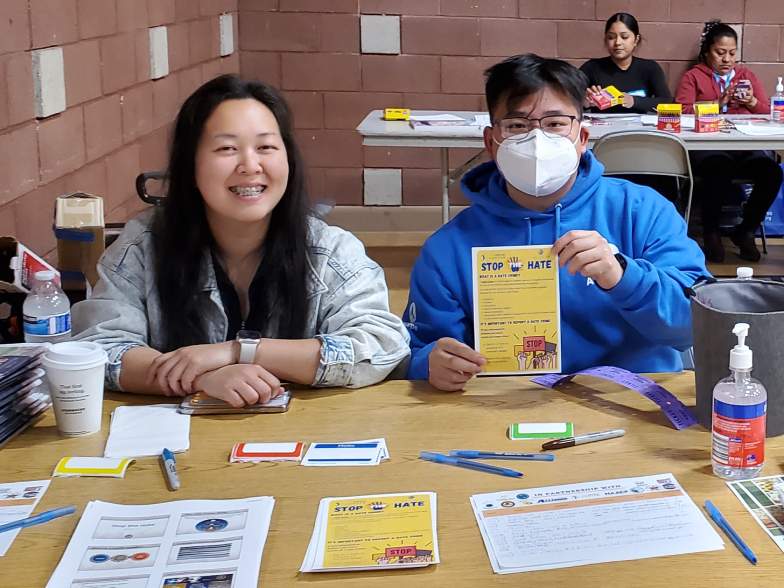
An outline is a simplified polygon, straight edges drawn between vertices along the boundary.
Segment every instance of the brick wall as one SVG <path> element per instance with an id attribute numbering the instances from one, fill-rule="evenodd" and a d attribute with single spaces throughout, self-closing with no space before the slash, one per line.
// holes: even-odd
<path id="1" fill-rule="evenodd" d="M 134 192 L 134 179 L 140 171 L 160 169 L 165 165 L 168 133 L 180 104 L 199 84 L 223 72 L 239 72 L 239 51 L 221 57 L 219 22 L 223 13 L 224 28 L 233 21 L 233 35 L 223 32 L 224 43 L 237 38 L 237 0 L 3 0 L 0 9 L 0 235 L 14 234 L 35 251 L 51 257 L 55 245 L 51 225 L 54 198 L 59 194 L 78 189 L 104 196 L 107 221 L 124 221 L 143 205 Z M 41 57 L 41 72 L 45 79 L 37 98 L 34 78 L 40 49 L 48 50 L 42 54 L 55 57 L 54 65 Z M 151 63 L 151 41 L 154 37 L 158 42 L 154 68 Z M 61 67 L 56 63 L 62 55 Z"/>
<path id="2" fill-rule="evenodd" d="M 281 87 L 294 109 L 298 137 L 309 165 L 311 190 L 316 198 L 334 199 L 338 204 L 363 204 L 363 168 L 388 168 L 401 170 L 397 201 L 406 204 L 440 204 L 439 154 L 436 150 L 364 147 L 354 129 L 369 110 L 395 105 L 413 108 L 483 110 L 483 70 L 507 55 L 531 51 L 564 59 L 578 66 L 587 58 L 607 55 L 603 46 L 603 23 L 613 12 L 628 11 L 639 19 L 644 40 L 638 55 L 659 61 L 673 90 L 695 56 L 703 21 L 717 17 L 738 27 L 743 58 L 772 92 L 776 75 L 784 75 L 784 0 L 395 0 L 239 0 L 241 74 L 259 78 Z M 388 20 L 377 30 L 392 31 L 392 39 L 383 39 L 399 46 L 395 53 L 375 54 L 363 50 L 362 28 L 379 24 L 367 16 L 390 15 L 400 28 L 396 35 Z M 458 149 L 449 155 L 451 164 L 458 165 L 471 153 Z M 383 193 L 395 192 L 394 186 L 378 186 Z M 452 202 L 462 202 L 455 185 Z M 394 173 L 372 177 L 394 178 Z"/>
<path id="3" fill-rule="evenodd" d="M 373 203 L 440 204 L 439 153 L 435 150 L 364 147 L 354 128 L 370 109 L 386 107 L 482 110 L 482 70 L 505 56 L 527 50 L 560 57 L 577 64 L 590 57 L 603 55 L 602 22 L 612 12 L 625 9 L 639 16 L 645 40 L 639 55 L 659 60 L 673 87 L 694 53 L 701 24 L 706 17 L 718 17 L 740 26 L 743 56 L 771 90 L 775 75 L 784 72 L 784 2 L 773 0 L 682 1 L 596 0 L 3 0 L 0 4 L 0 234 L 14 234 L 39 253 L 50 256 L 55 246 L 50 226 L 54 197 L 77 188 L 105 196 L 107 221 L 124 221 L 142 206 L 134 192 L 133 181 L 138 172 L 164 167 L 168 134 L 179 104 L 202 82 L 226 71 L 259 78 L 281 87 L 294 108 L 298 139 L 307 159 L 312 194 L 344 204 L 363 204 L 364 169 L 393 170 L 389 173 L 370 172 L 367 181 L 382 182 L 378 191 L 369 185 Z M 221 15 L 229 15 L 233 45 L 227 56 L 221 44 Z M 470 153 L 455 149 L 449 160 L 456 167 Z M 40 72 L 45 80 L 37 96 L 34 77 Z M 165 37 L 165 64 L 161 63 L 160 38 Z M 455 185 L 452 202 L 462 202 Z M 151 46 L 158 49 L 151 64 Z"/>

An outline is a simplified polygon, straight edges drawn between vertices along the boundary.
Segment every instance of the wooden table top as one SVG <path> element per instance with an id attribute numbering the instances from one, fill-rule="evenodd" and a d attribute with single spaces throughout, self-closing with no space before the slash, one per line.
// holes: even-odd
<path id="1" fill-rule="evenodd" d="M 190 451 L 177 457 L 182 490 L 168 492 L 156 458 L 144 458 L 131 465 L 124 479 L 54 478 L 35 512 L 72 504 L 82 512 L 87 502 L 95 499 L 128 504 L 144 504 L 180 499 L 212 499 L 270 495 L 277 499 L 261 567 L 261 586 L 284 586 L 314 582 L 321 586 L 427 586 L 476 587 L 488 582 L 499 585 L 656 586 L 777 586 L 784 575 L 784 555 L 757 525 L 722 481 L 711 474 L 709 432 L 699 425 L 677 432 L 655 405 L 631 391 L 603 381 L 583 377 L 552 392 L 529 382 L 527 378 L 504 377 L 474 379 L 463 394 L 438 393 L 422 382 L 393 381 L 358 391 L 332 389 L 295 391 L 290 410 L 285 414 L 192 417 Z M 725 537 L 725 550 L 510 575 L 494 575 L 468 500 L 471 494 L 672 472 L 698 506 L 709 497 L 755 552 L 760 563 L 753 567 Z M 324 497 L 432 490 L 438 494 L 438 530 L 441 564 L 415 570 L 306 574 L 298 573 L 311 533 L 319 500 Z M 578 433 L 615 428 L 626 428 L 626 437 L 560 450 L 555 462 L 520 462 L 513 465 L 525 473 L 525 478 L 513 479 L 418 460 L 419 450 L 471 449 L 533 451 L 540 447 L 536 441 L 510 441 L 505 434 L 511 422 L 546 422 L 572 420 Z M 52 412 L 0 450 L 0 483 L 49 478 L 60 457 L 102 455 L 111 410 L 120 404 L 161 402 L 149 397 L 109 394 L 105 403 L 102 433 L 70 440 L 57 435 Z M 292 463 L 230 464 L 227 459 L 233 443 L 245 441 L 344 441 L 385 436 L 392 458 L 376 467 L 308 468 Z M 58 562 L 79 519 L 74 515 L 22 530 L 6 556 L 0 559 L 0 587 L 11 588 L 44 586 Z M 656 379 L 690 406 L 694 404 L 693 373 L 656 375 Z M 764 476 L 781 473 L 784 438 L 768 439 Z"/>

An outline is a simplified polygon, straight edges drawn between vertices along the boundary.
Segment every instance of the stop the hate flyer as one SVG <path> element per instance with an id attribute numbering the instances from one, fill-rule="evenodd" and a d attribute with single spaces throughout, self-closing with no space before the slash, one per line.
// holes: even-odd
<path id="1" fill-rule="evenodd" d="M 472 259 L 475 349 L 488 360 L 482 374 L 493 375 L 555 373 L 561 372 L 561 341 L 558 261 L 552 246 L 535 245 L 508 247 L 472 247 Z"/>

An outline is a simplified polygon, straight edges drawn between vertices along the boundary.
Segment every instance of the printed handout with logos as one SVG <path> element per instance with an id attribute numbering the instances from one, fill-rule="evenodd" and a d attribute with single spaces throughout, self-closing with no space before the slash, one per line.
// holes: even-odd
<path id="1" fill-rule="evenodd" d="M 724 549 L 724 542 L 671 473 L 472 495 L 470 499 L 494 572 L 502 574 L 559 568 Z"/>
<path id="2" fill-rule="evenodd" d="M 551 245 L 506 247 L 472 247 L 472 261 L 475 347 L 488 361 L 482 373 L 486 375 L 557 373 L 561 372 L 561 341 L 558 261 Z"/>
<path id="3" fill-rule="evenodd" d="M 158 588 L 191 586 L 223 588 L 257 585 L 263 549 L 267 537 L 274 501 L 273 497 L 263 496 L 233 500 L 189 500 L 147 505 L 124 505 L 93 501 L 88 504 L 60 561 L 46 588 Z"/>

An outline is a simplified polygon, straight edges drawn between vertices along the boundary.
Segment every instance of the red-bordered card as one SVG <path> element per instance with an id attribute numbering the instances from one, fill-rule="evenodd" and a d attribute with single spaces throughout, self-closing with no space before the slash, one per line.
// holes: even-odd
<path id="1" fill-rule="evenodd" d="M 302 457 L 304 449 L 304 443 L 300 442 L 284 442 L 280 443 L 236 443 L 231 451 L 230 462 L 284 461 L 300 461 Z"/>

